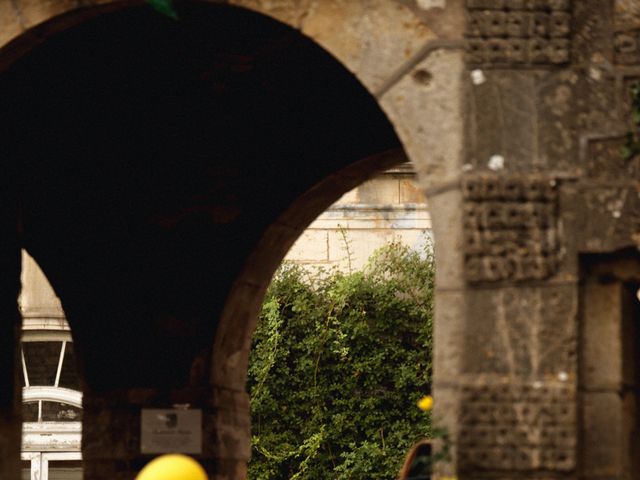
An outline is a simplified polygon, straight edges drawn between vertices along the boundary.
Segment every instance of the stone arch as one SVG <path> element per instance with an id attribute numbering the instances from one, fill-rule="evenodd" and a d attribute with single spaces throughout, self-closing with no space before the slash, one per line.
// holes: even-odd
<path id="1" fill-rule="evenodd" d="M 463 104 L 467 86 L 464 52 L 466 47 L 465 32 L 467 18 L 463 2 L 416 2 L 376 0 L 372 2 L 351 2 L 308 0 L 280 0 L 275 2 L 260 0 L 211 0 L 211 4 L 226 4 L 248 9 L 270 17 L 295 29 L 307 36 L 337 59 L 346 69 L 353 73 L 367 90 L 374 96 L 396 130 L 408 158 L 414 165 L 423 186 L 427 189 L 434 212 L 433 225 L 435 236 L 445 237 L 458 244 L 462 243 L 462 231 L 451 227 L 459 217 L 462 197 L 452 191 L 461 177 L 465 156 Z M 0 29 L 0 72 L 6 69 L 13 61 L 51 36 L 98 15 L 145 3 L 141 0 L 93 0 L 89 2 L 7 2 L 1 6 L 0 17 L 3 22 Z M 439 281 L 451 287 L 460 287 L 463 283 L 462 258 L 447 258 L 451 253 L 444 249 L 437 255 Z M 438 118 L 438 122 L 428 122 L 433 118 Z M 436 251 L 441 249 L 436 241 Z"/>
<path id="2" fill-rule="evenodd" d="M 342 195 L 362 183 L 375 172 L 386 169 L 406 160 L 403 150 L 390 150 L 381 154 L 364 159 L 331 175 L 297 198 L 267 230 L 251 253 L 242 271 L 235 280 L 222 313 L 216 334 L 212 355 L 211 380 L 214 385 L 223 385 L 240 391 L 245 386 L 251 338 L 261 307 L 264 294 L 277 268 L 295 241 L 308 225 Z"/>
<path id="3" fill-rule="evenodd" d="M 455 245 L 461 243 L 460 213 L 461 195 L 457 189 L 463 150 L 463 120 L 461 104 L 463 95 L 463 10 L 457 2 L 444 9 L 438 5 L 423 9 L 401 2 L 376 1 L 371 3 L 345 2 L 268 2 L 241 0 L 227 3 L 234 6 L 244 7 L 275 18 L 300 31 L 330 53 L 368 89 L 391 121 L 431 198 L 435 236 Z M 282 255 L 307 223 L 342 192 L 362 181 L 376 169 L 389 165 L 398 160 L 397 154 L 375 156 L 352 166 L 309 190 L 271 226 L 249 258 L 248 267 L 238 276 L 224 310 L 214 349 L 214 365 L 208 387 L 167 394 L 177 404 L 189 399 L 203 402 L 215 411 L 228 411 L 230 419 L 214 420 L 211 425 L 220 437 L 226 432 L 246 428 L 246 399 L 242 393 L 246 347 L 256 310 L 256 303 L 245 311 L 236 311 L 248 294 L 258 300 L 277 263 L 278 255 Z M 0 70 L 7 68 L 27 51 L 59 33 L 100 15 L 141 3 L 126 1 L 99 1 L 87 6 L 69 2 L 5 2 L 0 16 L 6 23 L 0 39 Z M 166 394 L 152 389 L 141 389 L 117 394 L 107 402 L 100 398 L 84 398 L 88 417 L 111 407 L 110 416 L 133 405 L 140 406 Z M 459 252 L 436 242 L 439 283 L 450 288 L 459 287 L 462 281 L 462 262 Z M 87 442 L 92 444 L 88 450 L 98 460 L 104 452 L 99 438 L 118 435 L 108 431 L 108 424 L 119 421 L 114 417 L 102 417 L 102 425 Z M 238 452 L 226 452 L 230 461 L 228 469 L 241 469 L 232 474 L 240 478 L 243 469 L 232 462 L 246 451 L 246 445 L 238 445 Z M 97 461 L 91 475 L 101 474 L 109 477 L 117 473 L 104 462 Z M 140 459 L 130 459 L 125 468 L 138 468 Z M 265 247 L 273 248 L 279 253 L 267 259 Z M 234 331 L 232 323 L 239 317 L 243 327 Z M 439 119 L 426 127 L 432 117 Z"/>
<path id="4" fill-rule="evenodd" d="M 423 7 L 400 1 L 349 2 L 308 0 L 282 0 L 274 2 L 259 0 L 211 0 L 211 4 L 225 4 L 245 8 L 273 18 L 301 32 L 334 56 L 346 69 L 353 73 L 378 101 L 394 126 L 410 159 L 416 166 L 424 182 L 435 184 L 458 178 L 462 164 L 462 107 L 463 92 L 465 11 L 461 3 L 429 2 Z M 96 16 L 116 10 L 142 4 L 143 0 L 93 0 L 89 2 L 7 2 L 1 6 L 0 53 L 0 72 L 6 69 L 17 58 L 55 34 Z M 422 125 L 430 118 L 440 118 L 436 124 Z"/>
<path id="5" fill-rule="evenodd" d="M 579 455 L 577 384 L 579 254 L 608 253 L 638 244 L 638 156 L 620 157 L 632 123 L 629 88 L 640 77 L 640 13 L 634 1 L 568 0 L 505 1 L 501 0 L 374 0 L 368 1 L 310 0 L 230 0 L 211 3 L 244 7 L 277 19 L 308 36 L 356 75 L 390 119 L 426 190 L 433 214 L 437 268 L 435 363 L 437 404 L 455 442 L 453 466 L 444 473 L 468 478 L 500 478 L 530 476 L 575 477 Z M 0 69 L 65 28 L 82 25 L 89 17 L 142 3 L 110 0 L 78 1 L 0 1 Z M 108 411 L 104 425 L 121 424 L 117 416 L 129 406 L 151 404 L 159 397 L 209 402 L 211 416 L 226 417 L 227 425 L 211 422 L 213 432 L 231 438 L 234 431 L 246 427 L 246 396 L 236 389 L 205 389 L 164 393 L 146 389 L 121 392 L 110 401 L 95 399 L 93 412 Z M 2 284 L 0 348 L 3 365 L 16 366 L 17 318 L 15 299 L 19 286 L 20 213 L 10 202 L 0 201 Z M 0 450 L 7 459 L 16 459 L 19 430 L 11 419 L 19 400 L 12 369 L 0 371 L 0 425 Z M 135 470 L 142 462 L 135 458 L 117 468 L 113 459 L 95 462 L 95 477 L 119 478 L 114 468 Z M 17 478 L 16 462 L 1 459 L 0 477 Z M 236 386 L 242 377 L 236 373 L 217 372 L 213 377 Z M 241 463 L 230 461 L 225 467 L 232 477 L 241 477 Z M 106 426 L 96 437 L 116 436 Z M 238 280 L 237 288 L 249 288 L 254 282 Z M 464 38 L 468 41 L 469 55 L 463 53 Z"/>

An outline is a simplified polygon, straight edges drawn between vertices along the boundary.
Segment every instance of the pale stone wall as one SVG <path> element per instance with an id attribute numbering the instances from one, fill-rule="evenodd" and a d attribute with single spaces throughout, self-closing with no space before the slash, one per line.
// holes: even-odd
<path id="1" fill-rule="evenodd" d="M 408 163 L 398 167 L 388 170 L 350 191 L 317 218 L 302 234 L 286 256 L 285 260 L 303 265 L 315 267 L 336 268 L 345 271 L 361 269 L 376 250 L 389 242 L 395 241 L 405 244 L 418 251 L 423 251 L 431 245 L 431 222 L 424 195 L 417 185 L 414 171 Z"/>
<path id="2" fill-rule="evenodd" d="M 23 329 L 34 330 L 68 330 L 68 326 L 65 320 L 61 302 L 48 280 L 36 262 L 24 249 L 22 253 L 21 291 L 18 301 L 20 310 L 23 320 Z"/>

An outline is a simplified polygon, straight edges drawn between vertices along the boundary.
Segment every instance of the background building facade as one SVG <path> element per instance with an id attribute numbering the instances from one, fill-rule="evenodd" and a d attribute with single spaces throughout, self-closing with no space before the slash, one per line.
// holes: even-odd
<path id="1" fill-rule="evenodd" d="M 375 250 L 390 242 L 398 241 L 420 252 L 431 247 L 431 229 L 430 218 L 424 194 L 417 185 L 415 172 L 410 164 L 401 164 L 367 181 L 345 194 L 309 225 L 286 255 L 285 260 L 304 265 L 328 268 L 336 267 L 344 271 L 361 269 Z"/>
<path id="2" fill-rule="evenodd" d="M 22 319 L 22 337 L 21 366 L 23 411 L 22 464 L 22 480 L 78 480 L 82 478 L 81 453 L 82 389 L 78 373 L 70 330 L 59 299 L 33 258 L 23 251 L 22 260 L 22 287 L 19 302 Z"/>

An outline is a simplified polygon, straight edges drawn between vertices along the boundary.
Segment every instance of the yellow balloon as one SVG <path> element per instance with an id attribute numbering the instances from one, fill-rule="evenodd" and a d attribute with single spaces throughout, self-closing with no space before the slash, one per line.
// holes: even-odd
<path id="1" fill-rule="evenodd" d="M 167 454 L 156 458 L 146 465 L 138 475 L 135 480 L 208 480 L 207 474 L 201 465 L 196 461 L 188 456 L 180 454 Z"/>

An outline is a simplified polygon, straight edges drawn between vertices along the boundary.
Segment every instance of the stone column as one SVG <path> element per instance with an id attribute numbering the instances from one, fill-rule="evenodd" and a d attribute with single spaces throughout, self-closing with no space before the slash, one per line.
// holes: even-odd
<path id="1" fill-rule="evenodd" d="M 134 389 L 104 392 L 86 392 L 83 401 L 83 445 L 84 475 L 87 480 L 132 480 L 143 466 L 158 455 L 142 454 L 140 448 L 141 432 L 140 428 L 141 412 L 143 408 L 166 409 L 178 405 L 202 410 L 202 453 L 191 455 L 203 465 L 211 480 L 240 480 L 246 478 L 247 463 L 250 457 L 250 433 L 249 400 L 246 392 L 214 387 L 204 388 L 189 388 L 177 390 Z"/>
<path id="2" fill-rule="evenodd" d="M 436 247 L 439 233 L 460 241 L 461 259 L 452 254 L 437 260 L 441 281 L 437 284 L 435 342 L 435 369 L 436 419 L 448 429 L 452 445 L 452 465 L 439 467 L 444 475 L 457 474 L 461 479 L 500 478 L 532 478 L 523 474 L 553 472 L 553 478 L 575 478 L 577 444 L 576 407 L 577 370 L 575 353 L 577 346 L 577 283 L 572 263 L 562 262 L 563 240 L 559 231 L 561 187 L 555 179 L 546 175 L 483 171 L 466 173 L 462 178 L 460 187 L 432 194 L 431 206 L 450 214 L 448 226 L 436 224 Z M 447 205 L 455 205 L 459 213 L 449 212 Z"/>
<path id="3" fill-rule="evenodd" d="M 7 200 L 0 195 L 0 478 L 10 480 L 18 480 L 20 475 L 21 418 L 20 357 L 20 332 L 21 324 L 17 301 L 20 288 L 21 254 L 17 239 L 15 212 L 10 211 Z"/>

